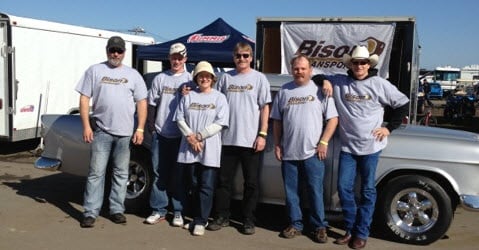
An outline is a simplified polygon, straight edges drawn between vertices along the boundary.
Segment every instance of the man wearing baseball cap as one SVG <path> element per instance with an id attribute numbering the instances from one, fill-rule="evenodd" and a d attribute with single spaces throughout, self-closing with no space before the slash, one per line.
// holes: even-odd
<path id="1" fill-rule="evenodd" d="M 126 224 L 126 218 L 123 213 L 125 209 L 124 204 L 128 178 L 130 154 L 130 137 L 134 144 L 138 145 L 142 144 L 144 128 L 147 112 L 147 88 L 141 75 L 134 69 L 122 64 L 125 50 L 125 42 L 121 37 L 113 36 L 108 40 L 106 48 L 107 61 L 93 65 L 88 68 L 76 87 L 76 91 L 80 93 L 80 112 L 83 128 L 83 138 L 84 142 L 91 144 L 91 154 L 89 170 L 84 196 L 84 212 L 80 226 L 84 228 L 90 228 L 94 226 L 95 221 L 99 214 L 102 206 L 105 174 L 110 158 L 113 168 L 111 190 L 109 200 L 110 217 L 113 222 L 119 224 Z M 136 104 L 137 122 L 136 131 L 134 127 L 135 104 Z M 90 117 L 90 103 L 92 99 L 92 113 Z"/>
<path id="2" fill-rule="evenodd" d="M 121 37 L 117 36 L 114 36 L 110 38 L 107 43 L 107 50 L 114 49 L 122 51 L 124 51 L 126 50 L 125 46 L 125 42 Z"/>
<path id="3" fill-rule="evenodd" d="M 180 227 L 183 226 L 183 219 L 182 215 L 183 205 L 183 192 L 184 188 L 181 168 L 177 167 L 177 157 L 182 135 L 178 127 L 172 119 L 182 93 L 178 91 L 182 85 L 189 83 L 192 79 L 190 74 L 185 69 L 185 63 L 187 60 L 187 51 L 185 46 L 181 43 L 176 43 L 171 45 L 169 55 L 170 69 L 159 74 L 154 79 L 148 94 L 148 108 L 147 127 L 152 133 L 152 142 L 151 146 L 154 180 L 150 198 L 150 206 L 152 209 L 152 214 L 144 220 L 146 224 L 155 224 L 165 220 L 169 198 L 168 195 L 168 187 L 174 184 L 174 189 L 171 197 L 174 214 L 172 225 Z"/>

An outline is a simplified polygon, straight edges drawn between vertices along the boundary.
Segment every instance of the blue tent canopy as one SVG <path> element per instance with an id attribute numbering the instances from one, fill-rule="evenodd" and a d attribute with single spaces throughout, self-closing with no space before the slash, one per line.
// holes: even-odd
<path id="1" fill-rule="evenodd" d="M 249 43 L 252 47 L 254 52 L 254 41 L 250 38 L 237 30 L 231 26 L 219 17 L 217 20 L 197 31 L 173 40 L 159 44 L 144 46 L 138 46 L 137 51 L 137 58 L 140 60 L 167 61 L 169 53 L 169 49 L 172 44 L 179 42 L 183 43 L 187 48 L 187 52 L 188 62 L 194 63 L 204 60 L 208 61 L 214 65 L 221 66 L 234 66 L 233 59 L 233 50 L 235 45 L 240 41 Z"/>

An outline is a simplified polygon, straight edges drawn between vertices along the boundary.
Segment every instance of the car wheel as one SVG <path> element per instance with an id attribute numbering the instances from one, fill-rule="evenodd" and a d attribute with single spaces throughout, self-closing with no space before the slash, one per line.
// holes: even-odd
<path id="1" fill-rule="evenodd" d="M 441 238 L 447 231 L 452 221 L 454 212 L 450 198 L 443 188 L 436 182 L 428 177 L 417 175 L 410 175 L 406 176 L 400 176 L 393 179 L 380 191 L 376 208 L 376 222 L 382 232 L 387 232 L 392 239 L 397 241 L 411 244 L 424 245 L 429 244 Z"/>
<path id="2" fill-rule="evenodd" d="M 152 183 L 152 168 L 148 156 L 137 152 L 132 152 L 131 155 L 129 165 L 129 173 L 127 185 L 127 191 L 125 199 L 125 205 L 128 210 L 133 210 L 145 207 L 149 199 Z"/>

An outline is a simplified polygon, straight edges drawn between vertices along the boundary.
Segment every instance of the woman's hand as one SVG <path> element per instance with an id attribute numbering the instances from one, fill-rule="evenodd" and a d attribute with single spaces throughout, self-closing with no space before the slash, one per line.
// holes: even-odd
<path id="1" fill-rule="evenodd" d="M 186 137 L 188 143 L 192 149 L 196 152 L 202 152 L 203 147 L 204 145 L 202 141 L 199 141 L 196 135 L 197 134 L 192 133 L 187 136 Z"/>

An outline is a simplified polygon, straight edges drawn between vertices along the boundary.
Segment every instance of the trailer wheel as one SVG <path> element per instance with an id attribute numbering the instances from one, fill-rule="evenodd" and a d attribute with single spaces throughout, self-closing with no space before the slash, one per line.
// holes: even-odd
<path id="1" fill-rule="evenodd" d="M 443 188 L 433 180 L 427 177 L 418 175 L 408 175 L 394 178 L 379 192 L 378 201 L 376 207 L 376 221 L 377 225 L 382 232 L 386 232 L 393 240 L 411 244 L 424 245 L 429 244 L 441 238 L 447 231 L 452 221 L 454 212 L 450 198 Z"/>

